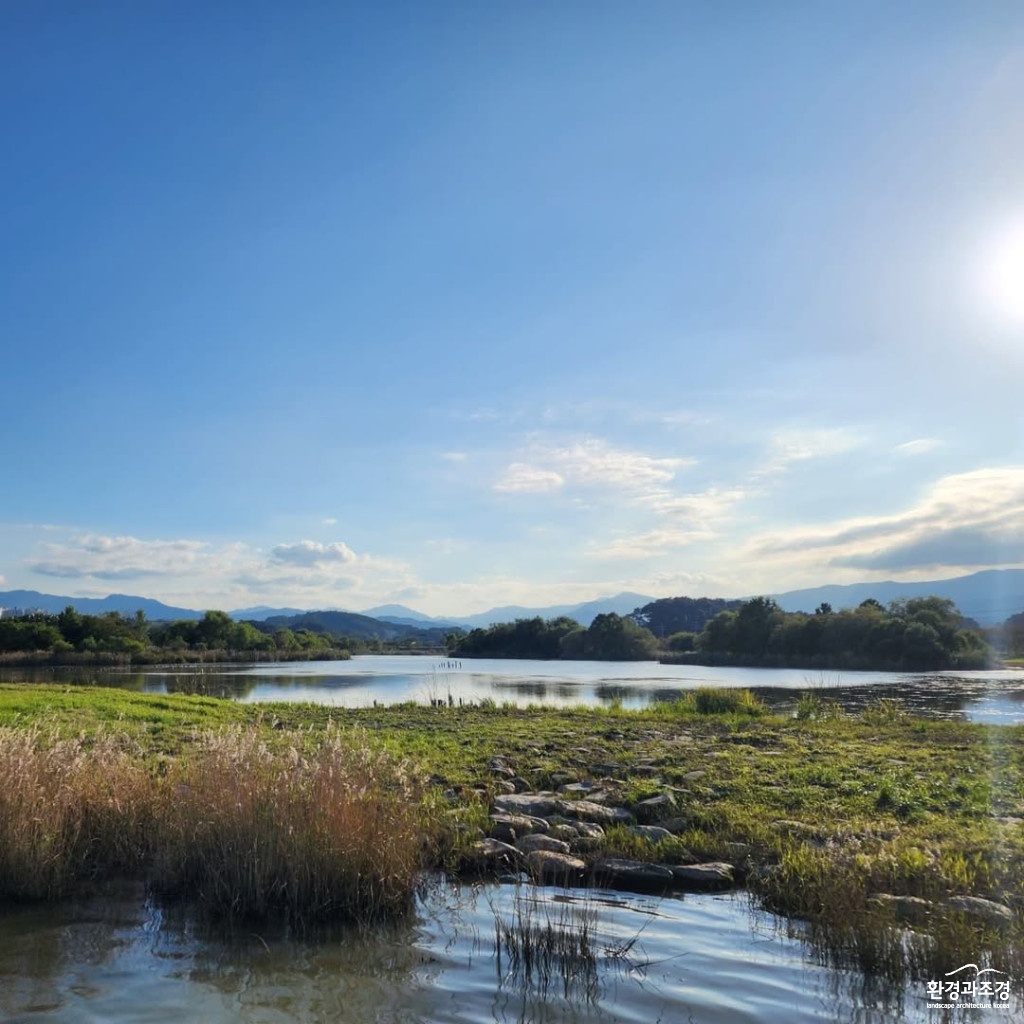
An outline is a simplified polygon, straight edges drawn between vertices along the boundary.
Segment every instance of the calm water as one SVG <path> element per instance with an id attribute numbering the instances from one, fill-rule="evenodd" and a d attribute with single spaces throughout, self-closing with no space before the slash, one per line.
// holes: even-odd
<path id="1" fill-rule="evenodd" d="M 859 977 L 814 965 L 780 919 L 750 910 L 744 897 L 733 895 L 657 899 L 600 892 L 500 885 L 443 888 L 439 884 L 420 906 L 414 918 L 398 926 L 348 931 L 301 942 L 259 934 L 211 935 L 180 914 L 162 911 L 129 887 L 54 908 L 0 912 L 0 1013 L 4 1020 L 44 1024 L 243 1022 L 247 1024 L 407 1022 L 575 1022 L 579 1024 L 678 1022 L 709 1024 L 844 1022 L 863 1024 L 929 1020 L 924 985 L 898 992 L 867 986 Z M 526 977 L 495 957 L 496 918 L 578 927 L 587 920 L 601 967 L 596 973 L 554 971 L 548 978 Z M 994 1018 L 1009 1021 L 1024 1008 L 1014 1002 L 1011 1013 L 991 1011 Z M 982 1013 L 960 1019 L 986 1020 Z"/>
<path id="2" fill-rule="evenodd" d="M 632 663 L 489 660 L 446 661 L 425 657 L 395 656 L 359 656 L 348 661 L 279 663 L 239 667 L 216 666 L 138 671 L 64 669 L 2 670 L 0 681 L 31 679 L 117 686 L 154 693 L 199 693 L 251 702 L 300 701 L 352 707 L 408 701 L 451 700 L 574 705 L 609 705 L 617 700 L 627 707 L 640 707 L 658 700 L 670 700 L 697 686 L 747 687 L 755 691 L 772 707 L 784 713 L 793 708 L 801 692 L 813 690 L 855 712 L 878 698 L 896 698 L 912 709 L 929 715 L 962 717 L 992 723 L 1024 723 L 1024 670 L 915 674 L 856 672 L 815 672 L 791 669 L 750 669 Z"/>

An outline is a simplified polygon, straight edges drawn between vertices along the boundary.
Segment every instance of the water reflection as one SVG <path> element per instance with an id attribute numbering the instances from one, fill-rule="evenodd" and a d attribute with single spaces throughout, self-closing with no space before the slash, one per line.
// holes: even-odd
<path id="1" fill-rule="evenodd" d="M 660 665 L 655 663 L 610 663 L 477 660 L 454 664 L 423 657 L 363 656 L 343 662 L 304 662 L 242 666 L 200 666 L 139 670 L 67 668 L 0 670 L 0 681 L 32 681 L 120 687 L 140 692 L 197 694 L 247 702 L 298 701 L 353 707 L 409 701 L 457 704 L 493 700 L 497 703 L 642 707 L 658 701 L 672 700 L 699 686 L 747 687 L 780 713 L 792 713 L 802 692 L 810 691 L 854 714 L 880 698 L 897 699 L 915 713 L 943 717 L 962 717 L 992 723 L 1024 723 L 1024 671 L 914 674 L 882 673 L 810 673 L 800 670 L 769 670 Z"/>
<path id="2" fill-rule="evenodd" d="M 925 991 L 895 989 L 810 963 L 804 948 L 776 917 L 751 911 L 742 895 L 657 898 L 512 885 L 448 886 L 436 883 L 409 919 L 386 927 L 350 927 L 296 939 L 268 931 L 210 932 L 179 908 L 159 908 L 132 886 L 109 887 L 89 898 L 40 909 L 0 909 L 0 1017 L 25 1023 L 201 1020 L 212 1023 L 248 1021 L 414 1022 L 571 1021 L 586 1024 L 691 1019 L 706 1024 L 784 1020 L 798 1024 L 824 1020 L 878 1024 L 896 1019 L 926 1020 Z M 569 924 L 586 920 L 597 957 L 596 976 L 562 983 L 556 966 L 553 985 L 515 971 L 494 956 L 500 923 L 521 921 L 524 902 L 533 920 Z"/>

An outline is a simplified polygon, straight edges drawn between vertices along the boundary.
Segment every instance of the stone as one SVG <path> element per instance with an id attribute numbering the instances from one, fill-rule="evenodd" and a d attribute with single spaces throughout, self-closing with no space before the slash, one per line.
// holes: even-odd
<path id="1" fill-rule="evenodd" d="M 578 839 L 580 834 L 572 824 L 562 823 L 555 823 L 550 825 L 547 834 L 551 837 L 569 843 L 571 843 Z"/>
<path id="2" fill-rule="evenodd" d="M 592 774 L 599 777 L 604 777 L 613 775 L 623 770 L 623 766 L 618 763 L 610 762 L 606 763 L 605 762 L 592 764 L 590 769 Z"/>
<path id="3" fill-rule="evenodd" d="M 1013 912 L 1007 907 L 999 903 L 979 897 L 969 896 L 957 896 L 946 900 L 946 905 L 952 909 L 986 920 L 992 923 L 1005 923 L 1013 920 Z"/>
<path id="4" fill-rule="evenodd" d="M 686 865 L 674 865 L 671 869 L 676 883 L 686 888 L 695 890 L 728 888 L 734 884 L 734 870 L 732 865 L 724 862 L 709 862 L 709 863 Z"/>
<path id="5" fill-rule="evenodd" d="M 499 757 L 494 757 L 489 760 L 488 766 L 489 770 L 495 774 L 505 776 L 510 779 L 516 775 L 513 769 L 509 766 L 505 758 Z"/>
<path id="6" fill-rule="evenodd" d="M 586 866 L 583 861 L 570 855 L 553 851 L 535 850 L 525 855 L 525 864 L 531 875 L 539 881 L 571 884 L 582 880 Z"/>
<path id="7" fill-rule="evenodd" d="M 523 836 L 514 844 L 522 853 L 528 853 L 538 850 L 543 850 L 566 854 L 570 854 L 570 846 L 568 842 L 554 838 L 549 835 L 538 833 Z"/>
<path id="8" fill-rule="evenodd" d="M 481 870 L 487 869 L 491 870 L 501 867 L 517 866 L 521 860 L 521 852 L 514 847 L 493 838 L 485 838 L 474 843 L 470 850 L 468 858 L 469 865 Z"/>
<path id="9" fill-rule="evenodd" d="M 592 794 L 596 787 L 596 783 L 584 781 L 577 781 L 565 784 L 559 787 L 559 792 L 575 796 L 580 796 Z"/>
<path id="10" fill-rule="evenodd" d="M 707 774 L 706 770 L 694 770 L 684 774 L 683 779 L 689 782 L 704 778 Z"/>
<path id="11" fill-rule="evenodd" d="M 672 838 L 672 833 L 665 828 L 653 825 L 636 825 L 629 828 L 631 833 L 652 842 L 657 843 L 667 839 Z"/>
<path id="12" fill-rule="evenodd" d="M 558 812 L 563 801 L 548 793 L 516 793 L 495 795 L 493 802 L 496 809 L 511 814 L 524 814 L 529 816 L 545 818 Z"/>
<path id="13" fill-rule="evenodd" d="M 934 906 L 931 902 L 919 897 L 881 893 L 877 893 L 869 897 L 868 903 L 879 908 L 891 910 L 898 922 L 910 925 L 922 925 L 927 923 L 931 916 Z"/>
<path id="14" fill-rule="evenodd" d="M 524 815 L 516 815 L 501 813 L 495 813 L 490 816 L 489 834 L 494 837 L 506 842 L 512 842 L 525 835 L 540 832 L 547 832 L 549 828 L 547 821 L 541 818 Z"/>
<path id="15" fill-rule="evenodd" d="M 598 840 L 604 836 L 604 829 L 599 825 L 592 822 L 581 821 L 573 823 L 572 826 L 580 837 Z"/>
<path id="16" fill-rule="evenodd" d="M 674 883 L 673 871 L 664 865 L 650 863 L 620 858 L 604 858 L 595 862 L 590 873 L 595 884 L 603 887 L 635 892 L 662 892 L 672 888 Z"/>
<path id="17" fill-rule="evenodd" d="M 674 796 L 666 791 L 643 800 L 636 805 L 637 816 L 643 820 L 654 820 L 675 808 L 676 804 Z"/>
<path id="18" fill-rule="evenodd" d="M 619 807 L 611 807 L 587 800 L 577 801 L 560 801 L 557 810 L 566 817 L 578 820 L 596 822 L 602 824 L 627 824 L 633 822 L 633 815 L 626 809 Z"/>

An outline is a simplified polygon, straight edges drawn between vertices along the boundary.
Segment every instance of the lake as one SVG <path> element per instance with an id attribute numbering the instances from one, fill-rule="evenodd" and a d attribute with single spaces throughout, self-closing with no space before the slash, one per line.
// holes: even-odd
<path id="1" fill-rule="evenodd" d="M 607 706 L 617 702 L 631 708 L 676 698 L 683 692 L 702 686 L 750 688 L 778 713 L 790 713 L 802 692 L 814 691 L 853 712 L 880 698 L 898 699 L 916 713 L 1006 724 L 1024 722 L 1024 670 L 903 674 L 879 672 L 819 672 L 797 669 L 757 669 L 644 663 L 576 662 L 484 659 L 455 661 L 419 656 L 366 656 L 345 661 L 272 663 L 247 666 L 195 666 L 186 668 L 131 670 L 66 668 L 50 669 L 3 669 L 0 681 L 30 680 L 114 686 L 155 693 L 197 693 L 249 702 L 300 701 L 351 707 L 429 700 L 526 704 Z"/>
<path id="2" fill-rule="evenodd" d="M 119 886 L 54 906 L 0 909 L 0 1018 L 29 1024 L 72 1024 L 201 1021 L 219 1024 L 306 1022 L 569 1022 L 589 1024 L 692 1021 L 696 1024 L 839 1022 L 879 1024 L 895 1021 L 1024 1019 L 1024 1005 L 1015 998 L 1008 1009 L 959 1011 L 954 1017 L 929 1009 L 923 983 L 900 988 L 871 984 L 858 974 L 821 966 L 800 938 L 800 925 L 756 910 L 743 893 L 658 898 L 590 890 L 566 890 L 521 884 L 456 885 L 433 879 L 410 919 L 387 927 L 356 928 L 297 938 L 264 932 L 210 933 L 182 909 L 157 906 L 137 887 Z M 422 657 L 366 656 L 344 661 L 119 671 L 71 669 L 3 670 L 0 679 L 112 685 L 153 693 L 196 692 L 248 702 L 305 701 L 348 707 L 405 701 L 499 702 L 638 707 L 702 686 L 749 687 L 780 713 L 791 711 L 802 691 L 813 690 L 854 712 L 879 697 L 896 698 L 920 713 L 998 723 L 1024 722 L 1024 671 L 926 674 L 826 673 L 630 663 L 446 660 Z M 585 922 L 592 932 L 595 966 L 529 977 L 496 954 L 497 923 L 524 919 L 577 931 Z"/>

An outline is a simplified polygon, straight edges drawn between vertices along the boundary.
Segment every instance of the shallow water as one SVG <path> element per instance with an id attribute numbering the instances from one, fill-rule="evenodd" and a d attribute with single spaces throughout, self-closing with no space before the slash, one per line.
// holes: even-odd
<path id="1" fill-rule="evenodd" d="M 573 1022 L 587 1024 L 693 1021 L 697 1024 L 848 1022 L 862 1024 L 930 1020 L 924 985 L 900 991 L 872 985 L 856 975 L 815 965 L 778 917 L 752 912 L 744 895 L 695 895 L 662 899 L 605 892 L 514 885 L 448 886 L 436 883 L 409 920 L 393 926 L 356 928 L 299 940 L 242 930 L 230 935 L 207 932 L 181 911 L 164 910 L 145 900 L 139 888 L 122 887 L 53 907 L 0 911 L 0 1012 L 7 1021 L 62 1024 L 199 1021 L 280 1024 L 297 1021 L 366 1022 Z M 592 971 L 557 964 L 547 975 L 528 977 L 495 956 L 496 918 L 589 929 L 598 966 Z M 959 1020 L 1010 1019 L 1024 1008 L 1015 1002 L 1010 1011 L 968 1012 Z"/>
<path id="2" fill-rule="evenodd" d="M 855 713 L 879 698 L 897 699 L 915 713 L 1005 724 L 1024 722 L 1024 670 L 915 674 L 872 672 L 810 672 L 798 669 L 760 669 L 663 665 L 656 663 L 562 662 L 499 659 L 450 661 L 418 656 L 358 656 L 348 661 L 275 663 L 246 666 L 204 666 L 168 669 L 127 670 L 99 669 L 7 669 L 0 672 L 0 681 L 35 680 L 114 686 L 155 693 L 198 693 L 250 702 L 297 701 L 352 707 L 413 701 L 541 703 L 556 706 L 576 705 L 642 707 L 656 701 L 675 699 L 686 691 L 705 686 L 750 688 L 779 713 L 791 713 L 801 693 L 811 690 Z"/>

